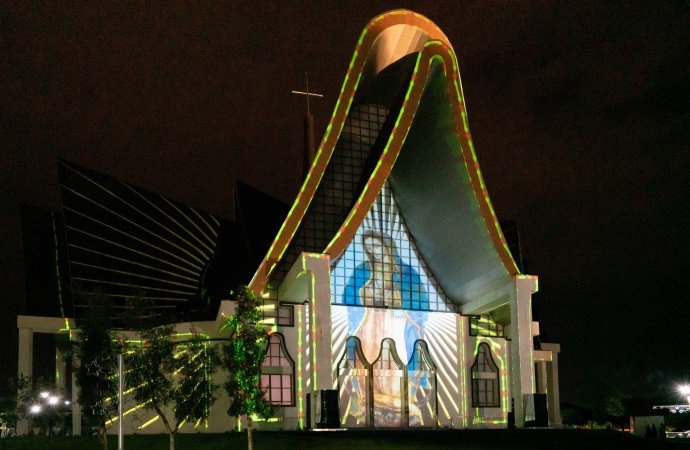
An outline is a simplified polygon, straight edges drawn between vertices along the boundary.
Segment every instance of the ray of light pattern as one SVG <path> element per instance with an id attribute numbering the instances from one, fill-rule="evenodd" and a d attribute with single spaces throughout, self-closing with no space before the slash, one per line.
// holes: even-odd
<path id="1" fill-rule="evenodd" d="M 381 236 L 397 267 L 397 272 L 391 275 L 401 292 L 401 306 L 406 309 L 441 311 L 454 311 L 454 307 L 444 294 L 418 251 L 398 209 L 393 193 L 387 180 L 354 237 L 341 256 L 333 260 L 331 275 L 332 300 L 334 304 L 362 305 L 358 291 L 364 280 L 358 280 L 370 267 L 369 256 L 363 244 L 364 237 L 374 234 Z"/>
<path id="2" fill-rule="evenodd" d="M 442 424 L 447 424 L 449 420 L 459 414 L 459 402 L 464 393 L 458 391 L 458 374 L 456 370 L 458 366 L 458 348 L 454 338 L 458 332 L 456 325 L 457 323 L 455 314 L 430 313 L 423 331 L 424 339 L 428 345 L 430 355 L 437 367 L 437 386 L 439 410 L 438 414 L 439 420 Z"/>
<path id="3" fill-rule="evenodd" d="M 81 282 L 77 289 L 84 294 L 99 290 L 105 295 L 124 300 L 134 294 L 133 289 L 144 289 L 154 294 L 144 296 L 155 301 L 157 307 L 171 307 L 170 302 L 195 301 L 193 309 L 204 303 L 205 282 L 202 278 L 218 245 L 218 230 L 221 224 L 212 216 L 105 176 L 60 160 L 57 165 L 69 248 L 70 266 L 73 280 Z M 119 299 L 115 306 L 122 307 L 126 303 Z M 83 308 L 87 305 L 75 303 L 75 308 Z M 154 295 L 166 291 L 168 295 Z"/>
<path id="4" fill-rule="evenodd" d="M 187 250 L 167 239 L 155 232 L 126 217 L 121 214 L 119 214 L 96 201 L 62 184 L 61 187 L 77 196 L 78 196 L 110 213 L 119 219 L 147 233 L 151 236 L 156 238 L 172 246 L 185 253 L 190 257 L 194 259 L 198 262 L 202 262 L 199 258 Z M 70 209 L 73 212 L 84 215 L 86 217 L 114 230 L 127 235 L 132 238 L 144 242 L 142 239 L 139 239 L 116 228 L 106 224 L 78 211 Z M 208 258 L 208 256 L 202 252 L 202 257 Z M 133 208 L 135 211 L 139 211 L 137 209 Z"/>
<path id="5" fill-rule="evenodd" d="M 67 167 L 80 176 L 130 208 L 160 227 L 172 234 L 180 240 L 201 254 L 204 258 L 210 257 L 193 245 L 179 236 L 179 235 L 131 204 L 120 196 L 114 193 L 99 183 L 93 180 L 80 171 L 73 167 L 63 164 L 66 168 Z M 154 205 L 141 194 L 126 184 L 119 181 L 119 184 L 126 187 L 153 206 L 162 213 L 167 216 L 167 215 Z M 70 190 L 74 193 L 83 197 L 88 200 L 93 202 L 104 208 L 105 207 L 83 195 L 71 189 Z M 126 220 L 136 226 L 140 226 L 138 224 L 120 215 L 122 219 Z M 175 221 L 180 227 L 189 233 L 185 228 Z M 153 234 L 153 232 L 142 227 L 141 228 Z M 166 201 L 168 200 L 163 197 L 159 197 Z M 69 188 L 63 185 L 67 190 Z M 113 214 L 117 214 L 115 212 L 111 211 Z M 177 210 L 184 215 L 179 209 Z M 157 235 L 162 240 L 163 238 Z"/>

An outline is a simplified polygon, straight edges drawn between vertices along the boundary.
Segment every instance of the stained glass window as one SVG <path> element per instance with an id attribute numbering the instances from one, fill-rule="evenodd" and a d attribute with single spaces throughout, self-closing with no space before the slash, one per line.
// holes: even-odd
<path id="1" fill-rule="evenodd" d="M 495 322 L 491 316 L 487 314 L 488 315 L 474 316 L 470 317 L 470 336 L 500 337 L 504 337 L 503 326 Z"/>
<path id="2" fill-rule="evenodd" d="M 341 425 L 349 427 L 362 427 L 367 425 L 368 419 L 368 383 L 369 365 L 363 356 L 359 339 L 351 336 L 347 340 L 344 354 L 338 364 L 339 405 L 341 417 Z"/>
<path id="3" fill-rule="evenodd" d="M 261 388 L 266 390 L 268 400 L 274 405 L 289 406 L 294 406 L 293 392 L 294 363 L 287 353 L 284 344 L 282 336 L 276 333 L 271 335 L 268 345 L 266 356 L 262 365 L 261 384 Z"/>
<path id="4" fill-rule="evenodd" d="M 334 260 L 331 275 L 332 283 L 333 303 L 337 304 L 438 311 L 454 311 L 453 307 L 444 294 L 420 255 L 407 229 L 399 212 L 390 185 L 386 182 L 352 241 L 340 258 Z"/>
<path id="5" fill-rule="evenodd" d="M 298 229 L 274 273 L 268 286 L 277 288 L 302 252 L 312 252 L 321 253 L 326 247 L 350 212 L 361 188 L 362 177 L 367 179 L 372 169 L 366 165 L 375 142 L 388 114 L 388 109 L 375 105 L 352 105 L 340 136 L 317 191 Z"/>
<path id="6" fill-rule="evenodd" d="M 491 353 L 489 345 L 485 343 L 481 343 L 478 348 L 476 359 L 471 371 L 472 377 L 472 385 L 473 407 L 500 407 L 500 398 L 499 373 L 498 368 L 494 362 Z"/>
<path id="7" fill-rule="evenodd" d="M 431 359 L 426 342 L 419 340 L 415 342 L 411 358 L 407 366 L 408 375 L 407 379 L 408 383 L 409 426 L 434 426 L 436 419 L 436 369 L 434 364 Z"/>

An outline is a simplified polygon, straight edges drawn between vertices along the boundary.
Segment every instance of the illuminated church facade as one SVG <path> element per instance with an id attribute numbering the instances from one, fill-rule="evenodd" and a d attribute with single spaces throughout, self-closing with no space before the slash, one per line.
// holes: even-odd
<path id="1" fill-rule="evenodd" d="M 436 427 L 469 428 L 507 428 L 511 411 L 516 426 L 560 425 L 558 382 L 558 344 L 539 343 L 539 325 L 532 320 L 531 297 L 538 289 L 538 277 L 522 273 L 518 246 L 507 240 L 489 201 L 470 134 L 455 53 L 443 32 L 428 19 L 411 11 L 395 10 L 376 17 L 365 28 L 357 44 L 333 116 L 294 204 L 275 222 L 277 233 L 252 249 L 251 221 L 265 212 L 241 211 L 232 224 L 119 182 L 105 180 L 68 162 L 60 162 L 66 250 L 72 280 L 124 298 L 131 284 L 155 294 L 157 305 L 180 309 L 180 333 L 191 327 L 213 338 L 227 337 L 222 325 L 234 307 L 226 293 L 238 284 L 247 284 L 262 300 L 262 321 L 272 331 L 261 382 L 276 410 L 276 417 L 257 424 L 263 429 Z M 34 332 L 74 328 L 74 319 L 63 311 L 51 318 L 20 315 L 20 373 L 32 372 L 26 356 Z M 242 425 L 226 416 L 227 398 L 221 395 L 205 428 L 190 423 L 181 430 L 219 432 Z M 157 223 L 154 239 L 146 234 L 145 216 Z M 159 422 L 137 432 L 164 432 Z M 72 300 L 73 317 L 79 318 L 81 306 Z M 133 241 L 157 242 L 154 250 Z M 256 252 L 262 250 L 256 258 L 236 256 Z M 99 225 L 102 231 L 85 231 Z"/>

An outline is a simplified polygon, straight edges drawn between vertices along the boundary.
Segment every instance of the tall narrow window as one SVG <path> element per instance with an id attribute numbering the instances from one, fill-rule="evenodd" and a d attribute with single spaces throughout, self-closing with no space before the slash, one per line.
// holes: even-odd
<path id="1" fill-rule="evenodd" d="M 284 344 L 284 340 L 282 335 L 275 333 L 270 336 L 266 356 L 262 365 L 261 382 L 261 388 L 265 390 L 267 394 L 267 398 L 271 404 L 279 406 L 294 406 L 294 391 L 293 387 L 294 371 L 294 363 L 288 354 Z"/>
<path id="2" fill-rule="evenodd" d="M 367 425 L 368 419 L 368 383 L 369 365 L 363 354 L 360 341 L 355 337 L 349 337 L 346 342 L 345 351 L 338 364 L 339 404 L 342 425 L 349 427 L 362 427 Z"/>
<path id="3" fill-rule="evenodd" d="M 430 357 L 427 345 L 425 341 L 419 340 L 415 342 L 412 355 L 407 365 L 408 383 L 409 419 L 409 426 L 434 426 L 436 422 L 436 368 Z"/>
<path id="4" fill-rule="evenodd" d="M 372 376 L 374 415 L 374 427 L 399 427 L 403 425 L 404 412 L 403 407 L 406 403 L 406 394 L 405 387 L 406 375 L 403 364 L 398 356 L 395 343 L 392 339 L 386 338 L 382 342 L 379 358 L 372 364 L 373 378 Z"/>
<path id="5" fill-rule="evenodd" d="M 472 377 L 472 387 L 473 407 L 500 407 L 500 396 L 499 371 L 491 355 L 491 350 L 488 344 L 482 342 L 478 348 L 476 359 L 471 371 Z"/>

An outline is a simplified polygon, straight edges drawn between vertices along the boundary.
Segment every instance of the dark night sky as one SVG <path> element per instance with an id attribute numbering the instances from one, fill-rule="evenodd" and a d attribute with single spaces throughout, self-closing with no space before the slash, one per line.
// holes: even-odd
<path id="1" fill-rule="evenodd" d="M 0 286 L 3 376 L 16 373 L 16 315 L 24 302 L 18 202 L 50 209 L 59 208 L 55 157 L 63 158 L 220 216 L 231 216 L 233 180 L 241 179 L 290 204 L 300 187 L 303 100 L 289 92 L 304 89 L 304 72 L 309 70 L 312 89 L 325 95 L 313 103 L 317 136 L 321 136 L 334 106 L 360 31 L 371 18 L 391 8 L 406 7 L 426 15 L 447 34 L 457 53 L 473 137 L 490 196 L 499 218 L 517 220 L 531 273 L 540 276 L 540 292 L 535 298 L 535 312 L 549 341 L 561 343 L 561 389 L 564 400 L 576 401 L 592 370 L 627 374 L 633 395 L 649 394 L 648 373 L 659 370 L 672 380 L 690 377 L 689 317 L 690 112 L 690 2 L 618 2 L 590 1 L 460 1 L 274 2 L 186 2 L 151 1 L 136 3 L 3 2 L 0 11 Z"/>

